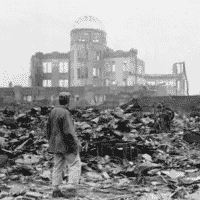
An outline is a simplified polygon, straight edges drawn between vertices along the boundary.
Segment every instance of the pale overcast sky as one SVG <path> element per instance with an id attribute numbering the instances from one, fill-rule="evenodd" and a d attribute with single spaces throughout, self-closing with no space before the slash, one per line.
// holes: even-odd
<path id="1" fill-rule="evenodd" d="M 82 16 L 88 15 L 96 17 L 102 22 L 106 29 L 107 35 L 107 43 L 109 47 L 115 50 L 129 50 L 135 47 L 139 52 L 138 57 L 145 61 L 146 69 L 146 73 L 171 73 L 173 63 L 185 61 L 189 84 L 190 94 L 200 94 L 200 74 L 199 70 L 200 66 L 200 0 L 194 0 L 122 0 L 118 1 L 114 0 L 101 0 L 97 1 L 91 0 L 22 0 L 0 0 L 0 53 L 1 57 L 0 74 L 0 86 L 7 87 L 9 82 L 12 81 L 14 85 L 18 85 L 27 86 L 30 66 L 30 59 L 32 55 L 39 51 L 46 53 L 50 53 L 54 51 L 67 52 L 70 50 L 70 31 L 75 20 Z"/>

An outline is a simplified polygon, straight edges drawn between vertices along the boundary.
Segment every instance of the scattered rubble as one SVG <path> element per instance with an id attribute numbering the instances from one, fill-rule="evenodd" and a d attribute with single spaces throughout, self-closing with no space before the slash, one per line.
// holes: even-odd
<path id="1" fill-rule="evenodd" d="M 103 199 L 182 199 L 184 198 L 191 199 L 199 193 L 200 179 L 200 155 L 198 147 L 200 143 L 199 124 L 199 118 L 195 116 L 192 118 L 181 117 L 168 108 L 158 106 L 160 110 L 155 110 L 155 113 L 142 113 L 142 109 L 137 103 L 132 102 L 115 109 L 108 109 L 104 110 L 96 108 L 73 109 L 70 111 L 73 117 L 76 130 L 82 146 L 81 156 L 83 173 L 81 178 L 79 199 L 90 199 L 94 198 Z M 53 155 L 47 153 L 48 145 L 44 132 L 48 114 L 53 107 L 43 107 L 33 108 L 19 113 L 6 109 L 0 112 L 0 199 L 47 199 L 51 198 L 51 177 L 53 162 Z M 67 173 L 64 179 L 65 184 L 67 180 Z"/>

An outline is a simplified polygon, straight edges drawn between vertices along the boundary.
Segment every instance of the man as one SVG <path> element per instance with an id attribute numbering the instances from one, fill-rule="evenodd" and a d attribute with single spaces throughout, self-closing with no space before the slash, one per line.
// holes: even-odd
<path id="1" fill-rule="evenodd" d="M 158 131 L 163 131 L 167 133 L 170 132 L 172 120 L 174 119 L 174 112 L 169 108 L 162 104 L 158 104 L 157 106 L 156 123 L 158 127 Z"/>
<path id="2" fill-rule="evenodd" d="M 70 195 L 75 196 L 81 173 L 81 163 L 79 153 L 79 142 L 75 132 L 73 123 L 71 117 L 70 113 L 67 107 L 69 103 L 70 99 L 70 94 L 66 92 L 61 92 L 59 95 L 59 103 L 60 105 L 56 107 L 50 112 L 49 117 L 47 124 L 47 138 L 49 141 L 49 152 L 54 153 L 54 164 L 52 176 L 53 194 L 52 193 L 53 198 L 60 197 L 67 197 Z M 62 193 L 59 187 L 61 185 L 63 176 L 63 172 L 66 168 L 67 164 L 69 173 L 68 178 L 68 182 L 73 188 L 67 190 L 68 196 L 66 196 L 67 194 Z"/>

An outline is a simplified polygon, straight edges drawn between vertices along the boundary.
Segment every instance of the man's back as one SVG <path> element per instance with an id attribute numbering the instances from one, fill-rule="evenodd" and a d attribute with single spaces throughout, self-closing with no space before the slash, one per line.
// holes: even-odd
<path id="1" fill-rule="evenodd" d="M 50 147 L 49 146 L 50 151 L 54 153 L 56 152 L 69 153 L 72 151 L 76 151 L 77 147 L 77 138 L 69 111 L 68 112 L 67 108 L 60 106 L 61 107 L 56 107 L 51 111 L 48 122 L 47 129 L 47 138 L 49 139 Z"/>

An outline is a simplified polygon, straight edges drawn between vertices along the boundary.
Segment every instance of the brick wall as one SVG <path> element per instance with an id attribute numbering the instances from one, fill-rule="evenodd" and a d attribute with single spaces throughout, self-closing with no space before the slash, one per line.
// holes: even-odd
<path id="1" fill-rule="evenodd" d="M 175 111 L 186 112 L 197 110 L 199 110 L 200 112 L 200 95 L 195 95 L 197 96 L 151 96 L 139 98 L 138 103 L 144 108 L 148 110 L 147 108 L 151 109 L 154 105 L 160 102 L 164 103 Z M 37 95 L 42 96 L 44 100 L 50 98 L 53 94 L 55 98 L 59 93 L 61 91 L 68 91 L 72 93 L 74 95 L 79 95 L 80 98 L 83 97 L 86 92 L 84 87 L 73 87 L 69 89 L 67 88 L 51 87 L 53 88 L 39 88 L 35 89 L 31 88 L 22 88 L 18 90 L 17 89 L 17 94 L 20 90 L 21 96 L 26 95 L 32 95 L 35 91 Z M 17 100 L 16 97 L 16 90 L 13 89 L 15 88 L 0 88 L 0 107 L 6 106 L 10 103 L 9 102 L 13 103 L 13 101 Z M 124 99 L 125 95 L 121 93 L 122 96 L 120 98 L 120 94 L 116 96 L 114 95 L 107 95 L 107 100 L 110 102 L 107 102 L 108 108 L 110 104 L 112 107 L 113 105 L 117 106 L 121 102 L 119 101 L 123 96 L 123 99 L 124 103 L 128 102 L 131 98 L 131 96 L 127 94 L 127 98 Z"/>

